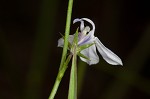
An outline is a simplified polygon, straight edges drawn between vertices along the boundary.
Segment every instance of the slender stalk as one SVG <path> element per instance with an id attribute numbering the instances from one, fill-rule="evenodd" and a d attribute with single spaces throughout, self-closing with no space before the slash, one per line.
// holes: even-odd
<path id="1" fill-rule="evenodd" d="M 69 90 L 68 95 L 68 99 L 77 99 L 77 62 L 76 64 L 77 60 L 76 47 L 73 54 L 72 64 L 70 76 Z"/>
<path id="2" fill-rule="evenodd" d="M 60 65 L 59 69 L 59 73 L 58 74 L 54 85 L 51 93 L 48 99 L 54 99 L 54 97 L 56 93 L 62 78 L 67 68 L 67 66 L 72 56 L 73 55 L 69 55 L 67 59 L 67 61 L 66 59 L 67 53 L 68 45 L 68 41 L 70 30 L 71 16 L 72 14 L 73 0 L 69 0 L 68 5 L 67 15 L 66 22 L 65 35 L 64 40 L 64 44 L 62 56 Z M 65 59 L 66 61 L 65 63 Z"/>
<path id="3" fill-rule="evenodd" d="M 70 30 L 71 17 L 72 13 L 73 1 L 74 0 L 69 0 L 68 5 L 67 15 L 66 22 L 65 35 L 64 40 L 64 44 L 62 56 L 61 61 L 60 68 L 58 69 L 61 69 L 66 58 L 68 46 L 68 41 Z"/>
<path id="4" fill-rule="evenodd" d="M 68 64 L 72 56 L 71 54 L 70 54 L 67 59 L 62 68 L 59 72 L 56 79 L 51 93 L 48 99 L 54 99 L 54 97 L 56 93 L 58 88 L 63 76 L 64 76 L 64 74 L 68 66 Z"/>

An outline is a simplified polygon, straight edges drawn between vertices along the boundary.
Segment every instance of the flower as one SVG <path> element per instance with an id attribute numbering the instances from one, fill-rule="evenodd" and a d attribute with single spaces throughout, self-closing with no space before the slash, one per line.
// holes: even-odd
<path id="1" fill-rule="evenodd" d="M 94 36 L 95 29 L 95 25 L 91 20 L 87 18 L 83 18 L 79 19 L 78 18 L 74 20 L 73 23 L 80 22 L 80 32 L 78 34 L 78 46 L 86 45 L 87 44 L 92 44 L 92 43 L 94 44 L 89 47 L 85 49 L 81 50 L 81 52 L 80 53 L 88 58 L 88 59 L 81 57 L 79 58 L 83 61 L 90 65 L 95 64 L 97 64 L 99 61 L 99 56 L 97 54 L 96 48 L 106 62 L 112 65 L 123 65 L 123 64 L 120 58 L 110 50 L 104 46 L 98 38 Z M 58 41 L 58 47 L 63 47 L 64 43 L 64 39 L 62 38 L 61 37 Z M 74 35 L 69 35 L 69 43 L 72 44 L 74 37 Z M 90 27 L 84 25 L 84 21 L 86 21 L 92 25 L 92 30 L 90 30 Z"/>

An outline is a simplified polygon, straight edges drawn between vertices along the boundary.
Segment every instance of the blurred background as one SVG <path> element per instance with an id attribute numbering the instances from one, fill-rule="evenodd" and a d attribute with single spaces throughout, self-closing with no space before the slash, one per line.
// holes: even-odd
<path id="1" fill-rule="evenodd" d="M 149 14 L 150 8 L 148 0 L 90 0 L 92 1 L 84 0 L 74 0 L 72 19 L 86 17 L 92 19 L 96 26 L 96 30 L 95 34 L 103 43 L 107 47 L 115 53 L 122 59 L 124 66 L 112 66 L 105 62 L 100 55 L 100 61 L 97 65 L 89 66 L 78 59 L 78 99 L 150 99 L 150 51 L 150 16 Z M 47 99 L 51 91 L 58 71 L 61 58 L 62 48 L 57 48 L 57 40 L 61 37 L 60 33 L 64 34 L 68 0 L 1 0 L 0 3 L 0 99 Z M 56 95 L 55 99 L 67 99 L 68 86 L 69 82 L 70 65 L 64 76 L 61 83 L 57 94 Z M 71 25 L 71 30 L 70 34 L 73 34 L 79 24 Z"/>

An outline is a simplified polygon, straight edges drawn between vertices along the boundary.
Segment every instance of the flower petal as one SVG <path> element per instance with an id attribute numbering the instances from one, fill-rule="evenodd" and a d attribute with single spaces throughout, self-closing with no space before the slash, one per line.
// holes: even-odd
<path id="1" fill-rule="evenodd" d="M 86 44 L 94 43 L 92 42 L 95 40 L 94 37 L 92 37 L 89 35 L 86 36 L 79 41 L 78 44 L 80 46 Z"/>
<path id="2" fill-rule="evenodd" d="M 80 19 L 76 18 L 75 20 L 74 18 L 73 24 L 77 22 L 81 22 L 80 27 L 80 31 L 82 31 L 83 30 L 85 26 L 84 25 L 84 21 L 83 21 Z"/>
<path id="3" fill-rule="evenodd" d="M 91 20 L 87 18 L 82 18 L 80 19 L 76 18 L 78 19 L 74 19 L 73 23 L 80 22 L 81 22 L 80 27 L 80 31 L 81 31 L 85 28 L 84 24 L 84 20 L 85 21 L 89 22 L 92 26 L 92 30 L 86 35 L 89 36 L 92 38 L 94 38 L 95 26 L 95 25 L 92 20 Z"/>
<path id="4" fill-rule="evenodd" d="M 84 58 L 80 57 L 80 59 L 90 65 L 95 64 L 97 64 L 99 61 L 99 56 L 97 55 L 96 48 L 95 44 L 93 45 L 92 46 L 81 51 L 81 55 L 82 54 L 90 59 L 88 60 Z"/>
<path id="5" fill-rule="evenodd" d="M 102 56 L 104 60 L 110 64 L 115 65 L 123 65 L 123 64 L 120 58 L 110 50 L 103 45 L 100 40 L 96 37 L 95 36 L 95 40 L 96 46 L 98 50 Z"/>
<path id="6" fill-rule="evenodd" d="M 72 44 L 74 39 L 74 35 L 69 35 L 69 43 Z"/>
<path id="7" fill-rule="evenodd" d="M 61 37 L 58 41 L 58 43 L 57 47 L 63 47 L 64 43 L 64 39 L 62 38 Z"/>
<path id="8" fill-rule="evenodd" d="M 58 44 L 57 47 L 63 47 L 64 45 L 64 40 L 65 39 L 61 38 L 58 40 Z M 69 35 L 69 43 L 72 44 L 74 37 L 74 35 Z"/>
<path id="9" fill-rule="evenodd" d="M 77 22 L 81 21 L 81 19 L 77 18 L 73 20 L 73 24 Z"/>
<path id="10" fill-rule="evenodd" d="M 95 29 L 95 25 L 92 20 L 91 20 L 87 18 L 83 18 L 81 19 L 88 22 L 92 25 L 92 29 L 89 33 L 89 35 L 93 35 L 94 36 Z"/>

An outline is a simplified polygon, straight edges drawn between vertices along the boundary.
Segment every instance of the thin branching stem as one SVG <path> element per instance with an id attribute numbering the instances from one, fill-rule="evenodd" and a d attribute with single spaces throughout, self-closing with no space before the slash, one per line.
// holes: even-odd
<path id="1" fill-rule="evenodd" d="M 64 76 L 64 74 L 68 66 L 69 61 L 70 62 L 72 55 L 70 54 L 67 59 L 62 68 L 62 69 L 59 70 L 58 74 L 56 79 L 52 90 L 50 95 L 48 99 L 54 99 L 54 97 L 56 93 L 58 88 L 63 76 Z"/>
<path id="2" fill-rule="evenodd" d="M 68 47 L 68 41 L 70 30 L 71 19 L 72 11 L 73 4 L 73 0 L 69 0 L 68 5 L 67 15 L 66 22 L 65 34 L 64 39 L 64 44 L 62 56 L 60 65 L 58 74 L 55 82 L 51 93 L 48 99 L 54 99 L 54 97 L 56 93 L 62 78 L 63 77 L 65 72 L 67 68 L 67 66 L 72 56 L 73 55 L 69 55 L 67 59 L 66 59 Z"/>

